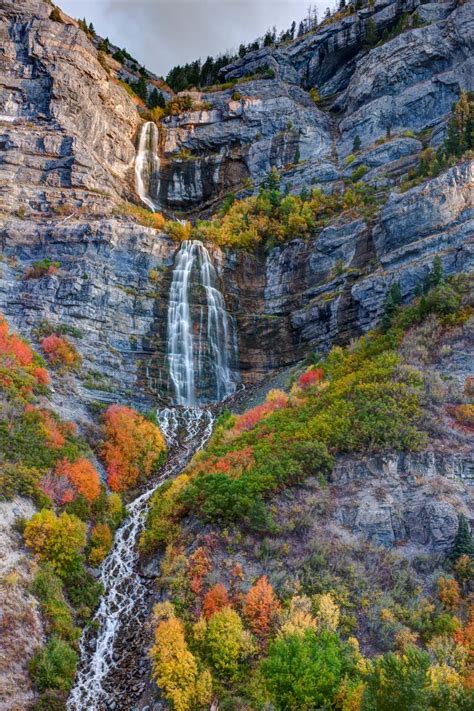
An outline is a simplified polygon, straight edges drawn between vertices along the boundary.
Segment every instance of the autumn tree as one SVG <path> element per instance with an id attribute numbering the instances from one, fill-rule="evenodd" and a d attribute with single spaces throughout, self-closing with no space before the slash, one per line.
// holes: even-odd
<path id="1" fill-rule="evenodd" d="M 199 672 L 196 659 L 189 649 L 186 643 L 183 624 L 177 617 L 172 616 L 167 619 L 163 619 L 156 628 L 155 635 L 155 643 L 149 652 L 152 659 L 152 674 L 159 687 L 163 690 L 168 700 L 176 711 L 188 711 L 210 703 L 212 692 L 212 681 L 210 673 L 206 670 Z"/>
<path id="2" fill-rule="evenodd" d="M 203 613 L 206 619 L 210 618 L 217 612 L 230 605 L 227 590 L 223 584 L 216 584 L 205 595 L 203 603 Z"/>
<path id="3" fill-rule="evenodd" d="M 71 484 L 78 493 L 83 495 L 88 502 L 94 501 L 100 495 L 100 480 L 98 472 L 90 461 L 85 458 L 80 458 L 74 462 L 70 462 L 65 459 L 59 462 L 55 468 L 55 474 L 59 477 L 65 477 Z"/>
<path id="4" fill-rule="evenodd" d="M 44 509 L 33 515 L 26 525 L 24 531 L 24 539 L 26 544 L 36 555 L 42 561 L 49 562 L 60 576 L 66 575 L 80 557 L 81 553 L 85 546 L 87 529 L 86 524 L 75 516 L 64 512 L 58 517 L 53 510 Z"/>
<path id="5" fill-rule="evenodd" d="M 90 544 L 90 549 L 88 558 L 90 563 L 93 567 L 99 565 L 104 559 L 112 547 L 113 539 L 112 531 L 107 523 L 98 523 L 91 529 Z"/>
<path id="6" fill-rule="evenodd" d="M 40 343 L 42 349 L 51 365 L 61 370 L 69 370 L 77 368 L 81 364 L 82 358 L 73 345 L 66 339 L 56 334 L 52 334 L 43 338 Z"/>
<path id="7" fill-rule="evenodd" d="M 158 465 L 166 449 L 165 441 L 158 427 L 138 413 L 128 407 L 114 404 L 110 406 L 104 416 L 104 429 L 105 441 L 102 448 L 102 455 L 106 463 L 109 485 L 113 491 L 123 491 L 137 484 L 140 479 L 147 479 Z"/>
<path id="8" fill-rule="evenodd" d="M 437 582 L 438 588 L 438 596 L 441 603 L 447 610 L 455 610 L 461 603 L 461 596 L 458 582 L 455 579 L 451 578 L 440 577 Z"/>
<path id="9" fill-rule="evenodd" d="M 205 637 L 205 642 L 208 655 L 216 671 L 224 676 L 231 677 L 236 673 L 239 663 L 252 648 L 251 641 L 243 626 L 241 618 L 236 611 L 229 607 L 225 607 L 213 615 L 208 622 Z"/>
<path id="10" fill-rule="evenodd" d="M 244 613 L 252 630 L 258 638 L 265 639 L 270 633 L 271 629 L 280 610 L 280 605 L 274 593 L 273 589 L 266 576 L 262 576 L 248 592 L 245 598 L 244 605 Z"/>

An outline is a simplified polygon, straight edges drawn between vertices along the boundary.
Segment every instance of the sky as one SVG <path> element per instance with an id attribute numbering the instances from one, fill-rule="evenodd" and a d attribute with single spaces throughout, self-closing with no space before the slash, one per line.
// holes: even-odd
<path id="1" fill-rule="evenodd" d="M 99 36 L 108 36 L 111 42 L 125 48 L 140 62 L 153 72 L 165 76 L 172 66 L 238 48 L 240 43 L 248 43 L 264 33 L 269 26 L 277 25 L 278 31 L 290 27 L 293 18 L 298 23 L 306 14 L 309 3 L 317 7 L 321 18 L 328 3 L 331 7 L 336 3 L 322 0 L 269 0 L 56 0 L 60 7 L 69 15 L 76 18 L 85 17 L 88 22 L 92 22 Z"/>

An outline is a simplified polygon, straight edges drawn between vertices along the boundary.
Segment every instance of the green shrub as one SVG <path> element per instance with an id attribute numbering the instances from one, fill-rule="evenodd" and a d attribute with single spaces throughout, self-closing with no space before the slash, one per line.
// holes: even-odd
<path id="1" fill-rule="evenodd" d="M 369 170 L 367 166 L 363 164 L 361 164 L 354 170 L 351 176 L 351 180 L 354 182 L 358 182 L 361 178 L 365 176 L 368 171 Z"/>
<path id="2" fill-rule="evenodd" d="M 51 566 L 45 565 L 38 570 L 34 579 L 32 589 L 34 594 L 40 602 L 43 615 L 47 623 L 47 631 L 55 634 L 62 639 L 69 642 L 75 642 L 80 636 L 80 630 L 74 626 L 72 612 L 65 599 L 63 592 L 62 581 L 55 573 Z"/>
<path id="3" fill-rule="evenodd" d="M 323 630 L 318 634 L 311 629 L 301 635 L 289 635 L 275 641 L 270 645 L 267 658 L 262 661 L 259 668 L 259 678 L 263 686 L 265 697 L 277 711 L 287 711 L 291 709 L 313 709 L 332 708 L 343 678 L 353 670 L 353 661 L 350 647 L 341 641 L 337 634 Z"/>
<path id="4" fill-rule="evenodd" d="M 48 642 L 45 647 L 41 648 L 33 657 L 29 667 L 31 677 L 35 685 L 40 691 L 44 691 L 48 689 L 57 689 L 64 692 L 68 692 L 72 685 L 78 658 L 77 654 L 68 643 L 54 636 Z"/>

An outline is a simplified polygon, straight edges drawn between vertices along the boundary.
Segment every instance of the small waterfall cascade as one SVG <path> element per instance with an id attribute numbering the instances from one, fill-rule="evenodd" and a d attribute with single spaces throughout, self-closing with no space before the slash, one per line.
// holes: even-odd
<path id="1" fill-rule="evenodd" d="M 236 377 L 231 367 L 236 355 L 236 336 L 233 321 L 227 311 L 223 295 L 218 286 L 217 274 L 208 251 L 201 241 L 183 241 L 176 258 L 169 295 L 167 326 L 167 359 L 175 405 L 193 407 L 200 403 L 222 401 L 236 390 Z"/>
<path id="2" fill-rule="evenodd" d="M 143 528 L 150 498 L 164 480 L 177 475 L 185 466 L 192 454 L 204 446 L 212 432 L 214 417 L 210 410 L 197 408 L 167 408 L 157 413 L 157 419 L 168 443 L 170 455 L 161 477 L 151 488 L 132 502 L 127 508 L 127 519 L 115 535 L 114 546 L 100 568 L 100 579 L 105 591 L 94 619 L 98 632 L 95 640 L 90 640 L 86 631 L 81 639 L 79 668 L 67 704 L 68 711 L 101 711 L 113 703 L 116 690 L 113 681 L 113 672 L 120 660 L 120 655 L 117 644 L 122 636 L 126 636 L 128 631 L 142 629 L 148 615 L 147 603 L 153 592 L 153 583 L 138 574 L 139 554 L 136 543 Z M 114 705 L 118 709 L 124 707 Z"/>
<path id="3" fill-rule="evenodd" d="M 160 161 L 158 153 L 159 135 L 159 131 L 157 126 L 154 122 L 150 121 L 143 124 L 140 134 L 138 148 L 135 163 L 135 182 L 137 192 L 140 198 L 151 210 L 155 211 L 158 206 L 157 201 L 159 190 L 159 179 Z"/>

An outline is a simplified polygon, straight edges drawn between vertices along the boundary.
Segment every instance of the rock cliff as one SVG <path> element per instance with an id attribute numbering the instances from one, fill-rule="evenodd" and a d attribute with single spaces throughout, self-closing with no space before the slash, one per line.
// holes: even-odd
<path id="1" fill-rule="evenodd" d="M 243 195 L 257 189 L 271 167 L 277 167 L 290 192 L 318 186 L 325 191 L 339 190 L 361 166 L 364 180 L 377 188 L 378 213 L 371 221 L 349 215 L 334 220 L 309 240 L 297 240 L 255 254 L 213 248 L 229 307 L 238 322 L 240 368 L 244 381 L 254 381 L 273 369 L 296 362 L 309 350 L 321 349 L 373 327 L 381 312 L 386 292 L 395 280 L 400 281 L 403 299 L 408 301 L 438 252 L 447 274 L 472 269 L 472 161 L 467 161 L 402 193 L 398 184 L 418 162 L 421 149 L 440 142 L 452 104 L 462 89 L 472 89 L 473 3 L 378 2 L 287 45 L 253 52 L 223 70 L 223 81 L 238 80 L 228 89 L 193 95 L 198 109 L 164 119 L 160 125 L 160 169 L 157 199 L 166 208 L 203 212 L 230 191 Z M 21 5 L 3 0 L 0 32 L 3 39 L 0 184 L 2 211 L 1 241 L 3 257 L 0 308 L 28 335 L 41 319 L 77 328 L 89 389 L 83 396 L 113 399 L 121 393 L 138 399 L 143 395 L 153 400 L 167 391 L 164 349 L 167 292 L 176 245 L 165 235 L 137 223 L 123 207 L 122 199 L 134 200 L 133 168 L 140 118 L 133 99 L 101 64 L 95 44 L 69 17 L 58 23 L 49 19 L 52 6 L 39 0 L 29 0 Z M 22 279 L 28 265 L 45 257 L 61 262 L 58 273 L 36 280 Z M 369 19 L 385 41 L 370 49 L 366 41 Z M 352 161 L 346 160 L 357 135 L 362 147 Z M 316 86 L 320 97 L 315 103 L 307 90 Z"/>

